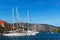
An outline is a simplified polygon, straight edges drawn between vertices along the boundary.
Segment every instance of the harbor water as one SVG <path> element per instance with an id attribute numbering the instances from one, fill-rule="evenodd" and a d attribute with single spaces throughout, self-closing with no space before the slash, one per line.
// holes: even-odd
<path id="1" fill-rule="evenodd" d="M 12 37 L 0 36 L 0 40 L 60 40 L 60 33 L 39 33 L 39 34 L 32 36 L 16 36 L 14 37 L 15 36 Z"/>

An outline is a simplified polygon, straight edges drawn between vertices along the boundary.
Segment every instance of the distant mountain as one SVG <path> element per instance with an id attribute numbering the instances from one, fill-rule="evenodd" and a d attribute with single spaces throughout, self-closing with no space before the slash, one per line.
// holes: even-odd
<path id="1" fill-rule="evenodd" d="M 45 32 L 51 32 L 52 31 L 53 32 L 57 30 L 58 29 L 60 29 L 60 27 L 55 26 L 46 24 L 34 24 L 28 23 L 30 24 L 26 23 L 15 23 L 15 25 L 18 24 L 20 28 L 21 26 L 24 28 L 30 28 L 31 30 L 35 29 L 33 28 L 36 27 L 36 31 Z M 22 25 L 23 25 L 24 26 L 22 26 Z"/>

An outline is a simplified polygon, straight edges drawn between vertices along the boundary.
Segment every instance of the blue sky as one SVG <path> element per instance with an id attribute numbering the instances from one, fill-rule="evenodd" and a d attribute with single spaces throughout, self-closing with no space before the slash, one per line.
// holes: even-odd
<path id="1" fill-rule="evenodd" d="M 60 1 L 58 0 L 0 0 L 0 20 L 4 20 L 8 22 L 12 23 L 12 8 L 13 6 L 15 12 L 16 7 L 20 8 L 18 9 L 20 17 L 19 15 L 19 19 L 24 19 L 24 22 L 27 22 L 27 12 L 29 8 L 30 16 L 30 21 L 29 19 L 30 23 L 36 23 L 45 24 L 49 24 L 57 26 L 60 26 Z M 16 18 L 15 21 L 16 23 Z M 26 19 L 25 20 L 25 18 L 26 18 Z"/>

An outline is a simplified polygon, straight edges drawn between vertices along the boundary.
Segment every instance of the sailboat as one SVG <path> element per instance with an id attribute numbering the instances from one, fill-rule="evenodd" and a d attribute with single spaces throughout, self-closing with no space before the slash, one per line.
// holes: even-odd
<path id="1" fill-rule="evenodd" d="M 14 30 L 8 31 L 9 33 L 2 34 L 4 35 L 2 36 L 25 36 L 36 35 L 38 33 L 40 33 L 36 31 L 36 24 L 34 27 L 34 30 L 30 31 L 29 29 L 26 31 L 23 30 L 22 32 L 16 32 L 16 29 L 15 31 L 13 27 L 13 29 Z M 12 8 L 13 20 L 13 26 L 14 26 L 14 8 Z M 28 12 L 28 28 L 29 26 L 29 10 Z M 17 12 L 17 7 L 16 10 Z"/>
<path id="2" fill-rule="evenodd" d="M 8 31 L 9 32 L 2 35 L 5 36 L 25 36 L 26 34 L 24 31 L 23 33 L 21 32 L 22 33 L 17 32 L 16 33 L 16 29 L 15 31 L 13 27 L 13 29 L 14 30 Z M 13 25 L 14 27 L 14 8 L 12 8 L 12 12 L 13 20 Z M 17 9 L 16 8 L 16 10 L 17 10 Z"/>

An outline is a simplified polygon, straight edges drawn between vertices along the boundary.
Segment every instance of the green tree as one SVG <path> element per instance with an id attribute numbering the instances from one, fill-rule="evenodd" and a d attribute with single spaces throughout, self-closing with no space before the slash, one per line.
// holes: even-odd
<path id="1" fill-rule="evenodd" d="M 5 31 L 4 27 L 2 27 L 1 23 L 0 25 L 0 32 L 3 33 L 4 29 Z"/>

